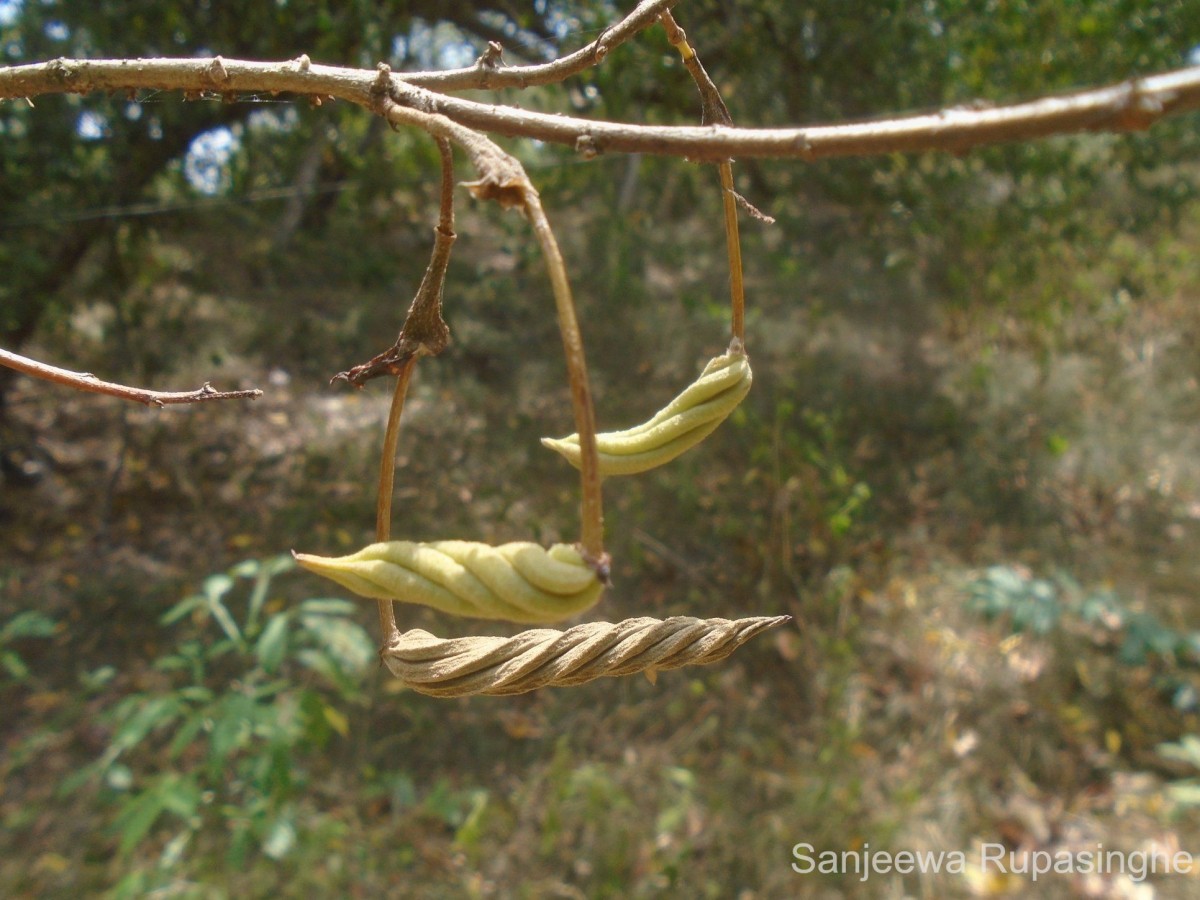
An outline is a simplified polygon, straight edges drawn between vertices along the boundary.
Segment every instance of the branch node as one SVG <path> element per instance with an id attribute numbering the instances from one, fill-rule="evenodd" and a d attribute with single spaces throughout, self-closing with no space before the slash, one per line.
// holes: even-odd
<path id="1" fill-rule="evenodd" d="M 607 56 L 610 49 L 607 42 L 607 38 L 612 30 L 612 26 L 610 26 L 596 39 L 593 49 L 593 59 L 596 64 L 601 63 Z"/>
<path id="2" fill-rule="evenodd" d="M 1113 128 L 1120 131 L 1137 131 L 1146 130 L 1164 115 L 1164 98 L 1145 94 L 1139 79 L 1132 79 L 1127 83 L 1125 95 L 1119 103 L 1113 122 Z"/>
<path id="3" fill-rule="evenodd" d="M 220 87 L 229 81 L 230 77 L 223 60 L 221 56 L 217 55 L 212 60 L 206 69 L 206 73 L 215 86 Z"/>
<path id="4" fill-rule="evenodd" d="M 377 75 L 371 87 L 371 93 L 385 95 L 389 92 L 392 82 L 392 71 L 390 65 L 385 62 L 379 62 L 376 67 Z"/>
<path id="5" fill-rule="evenodd" d="M 585 160 L 591 160 L 597 157 L 601 152 L 594 137 L 590 134 L 580 134 L 576 140 L 574 148 Z"/>
<path id="6" fill-rule="evenodd" d="M 79 79 L 79 73 L 77 65 L 74 61 L 60 57 L 50 62 L 48 66 L 49 71 L 57 80 L 66 85 L 70 85 Z"/>
<path id="7" fill-rule="evenodd" d="M 611 574 L 611 565 L 612 559 L 610 553 L 602 552 L 597 556 L 588 551 L 582 543 L 576 543 L 574 546 L 586 565 L 594 571 L 598 580 L 606 587 L 612 587 Z"/>
<path id="8" fill-rule="evenodd" d="M 301 73 L 305 73 L 309 72 L 311 65 L 311 60 L 307 54 L 302 54 L 292 61 L 294 68 Z"/>
<path id="9" fill-rule="evenodd" d="M 502 57 L 503 49 L 502 45 L 496 41 L 489 41 L 484 51 L 476 61 L 476 67 L 484 73 L 484 86 L 487 87 L 487 80 L 486 73 L 497 70 L 503 63 Z"/>

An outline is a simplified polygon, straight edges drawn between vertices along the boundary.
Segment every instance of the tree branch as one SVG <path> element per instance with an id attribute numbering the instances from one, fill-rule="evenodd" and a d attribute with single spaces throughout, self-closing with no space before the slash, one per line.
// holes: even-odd
<path id="1" fill-rule="evenodd" d="M 516 108 L 489 105 L 442 95 L 412 94 L 407 102 L 429 108 L 467 126 L 496 134 L 570 145 L 591 155 L 607 152 L 646 153 L 714 161 L 730 157 L 797 158 L 808 161 L 834 157 L 884 155 L 897 152 L 944 151 L 958 153 L 974 147 L 1080 132 L 1145 130 L 1164 116 L 1200 109 L 1200 66 L 1089 90 L 1000 107 L 959 106 L 925 114 L 858 123 L 788 128 L 755 128 L 651 126 L 614 123 L 538 113 Z"/>
<path id="2" fill-rule="evenodd" d="M 558 83 L 575 74 L 602 62 L 609 52 L 655 23 L 659 15 L 677 4 L 680 0 L 643 0 L 629 15 L 619 22 L 605 29 L 596 40 L 574 52 L 549 63 L 499 68 L 499 54 L 485 52 L 473 67 L 431 72 L 398 73 L 398 77 L 408 83 L 431 90 L 446 91 L 481 89 L 521 88 Z"/>
<path id="3" fill-rule="evenodd" d="M 927 151 L 961 152 L 974 147 L 1078 132 L 1143 130 L 1161 118 L 1200 108 L 1200 66 L 1088 90 L 999 107 L 962 106 L 925 114 L 861 123 L 785 128 L 746 128 L 631 125 L 552 115 L 470 101 L 431 92 L 390 74 L 393 99 L 418 113 L 441 114 L 461 126 L 500 135 L 528 137 L 571 146 L 585 152 L 635 152 L 713 160 L 731 157 L 814 159 Z M 40 96 L 46 94 L 147 89 L 235 95 L 241 92 L 288 92 L 320 98 L 331 97 L 373 109 L 372 87 L 379 76 L 376 71 L 316 65 L 303 56 L 292 61 L 270 63 L 215 59 L 59 60 L 0 69 L 0 99 Z"/>
<path id="4" fill-rule="evenodd" d="M 185 404 L 217 400 L 236 399 L 253 399 L 262 395 L 262 390 L 217 391 L 207 383 L 199 389 L 187 392 L 162 392 L 128 386 L 100 380 L 90 373 L 80 373 L 45 364 L 0 348 L 0 364 L 7 367 L 41 379 L 68 386 L 81 391 L 102 394 L 154 406 Z"/>

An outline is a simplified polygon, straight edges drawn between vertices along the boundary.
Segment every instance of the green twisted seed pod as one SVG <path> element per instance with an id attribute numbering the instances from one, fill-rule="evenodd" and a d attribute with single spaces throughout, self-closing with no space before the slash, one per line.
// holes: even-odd
<path id="1" fill-rule="evenodd" d="M 523 623 L 549 623 L 566 619 L 593 606 L 604 588 L 595 571 L 572 545 L 556 544 L 547 549 L 529 542 L 515 542 L 494 547 L 481 543 L 451 540 L 423 543 L 400 541 L 372 544 L 351 555 L 334 558 L 294 553 L 297 563 L 364 597 L 423 604 L 458 616 L 500 619 Z"/>
<path id="2" fill-rule="evenodd" d="M 727 353 L 711 360 L 698 378 L 668 405 L 647 422 L 623 431 L 597 434 L 601 475 L 622 475 L 639 473 L 669 462 L 700 442 L 719 426 L 745 397 L 751 387 L 752 373 L 747 356 L 739 343 L 735 343 Z M 580 465 L 580 447 L 578 434 L 561 439 L 542 438 L 543 445 L 560 453 L 577 469 Z"/>

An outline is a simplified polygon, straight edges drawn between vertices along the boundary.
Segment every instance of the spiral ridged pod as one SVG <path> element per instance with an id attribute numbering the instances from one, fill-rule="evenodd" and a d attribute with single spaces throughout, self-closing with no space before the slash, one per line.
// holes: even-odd
<path id="1" fill-rule="evenodd" d="M 600 677 L 611 677 L 719 662 L 760 632 L 788 621 L 789 616 L 748 618 L 736 620 L 677 617 L 660 620 L 646 617 L 629 619 L 616 623 L 598 622 L 581 624 L 564 631 L 548 629 L 529 630 L 511 637 L 471 637 L 440 639 L 420 628 L 395 635 L 380 655 L 391 672 L 414 691 L 438 697 L 517 694 L 548 686 L 568 686 L 582 684 Z"/>
<path id="2" fill-rule="evenodd" d="M 600 473 L 605 476 L 635 474 L 649 470 L 672 460 L 702 441 L 724 421 L 748 393 L 753 380 L 748 358 L 739 342 L 735 341 L 728 352 L 711 360 L 697 379 L 649 421 L 624 431 L 597 434 Z M 580 465 L 580 447 L 578 434 L 560 439 L 542 438 L 543 445 L 560 453 L 577 469 Z"/>
<path id="3" fill-rule="evenodd" d="M 294 553 L 298 564 L 364 597 L 421 604 L 459 616 L 544 624 L 563 620 L 594 606 L 604 588 L 595 568 L 572 545 L 556 544 L 547 549 L 530 542 L 514 542 L 498 546 L 455 540 L 421 543 L 398 541 L 372 544 L 351 555 L 333 558 Z"/>

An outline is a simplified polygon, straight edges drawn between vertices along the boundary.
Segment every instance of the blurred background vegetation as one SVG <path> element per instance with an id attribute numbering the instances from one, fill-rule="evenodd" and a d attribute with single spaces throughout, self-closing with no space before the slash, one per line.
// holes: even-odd
<path id="1" fill-rule="evenodd" d="M 426 263 L 436 211 L 437 152 L 422 134 L 392 132 L 359 110 L 258 95 L 229 103 L 145 92 L 0 104 L 0 346 L 115 380 L 162 388 L 263 386 L 256 404 L 145 410 L 0 373 L 0 885 L 5 896 L 661 896 L 1136 895 L 1129 877 L 1010 879 L 972 870 L 960 876 L 799 877 L 789 867 L 797 841 L 828 849 L 1109 849 L 1200 851 L 1197 584 L 1200 555 L 1200 268 L 1196 115 L 1165 122 L 1146 134 L 1075 136 L 946 156 L 738 163 L 738 188 L 778 223 L 744 223 L 755 388 L 731 423 L 669 468 L 605 488 L 616 584 L 596 616 L 792 614 L 795 622 L 717 666 L 504 699 L 432 700 L 401 690 L 375 662 L 374 611 L 291 569 L 286 550 L 345 551 L 371 539 L 375 471 L 388 390 L 328 385 L 329 376 L 380 351 L 396 330 Z M 782 0 L 687 0 L 675 10 L 740 125 L 828 123 L 973 102 L 1009 101 L 1186 66 L 1200 43 L 1200 6 L 1190 2 L 793 3 Z M 576 476 L 536 440 L 570 430 L 564 371 L 541 261 L 522 220 L 463 196 L 445 303 L 454 343 L 418 373 L 402 439 L 395 535 L 407 538 L 571 540 L 577 528 Z M 573 272 L 603 426 L 620 427 L 656 409 L 725 345 L 727 276 L 715 171 L 679 160 L 612 156 L 586 162 L 563 148 L 510 140 L 538 185 Z M 548 59 L 586 43 L 625 9 L 604 0 L 459 3 L 278 2 L 273 4 L 0 0 L 0 52 L 6 65 L 55 57 L 220 55 L 410 69 L 470 64 L 487 40 L 501 40 L 509 63 Z M 695 122 L 695 90 L 658 28 L 562 86 L 479 98 L 626 122 Z M 452 636 L 481 625 L 402 607 L 401 623 Z M 1195 875 L 1153 879 L 1158 896 L 1194 896 Z"/>

